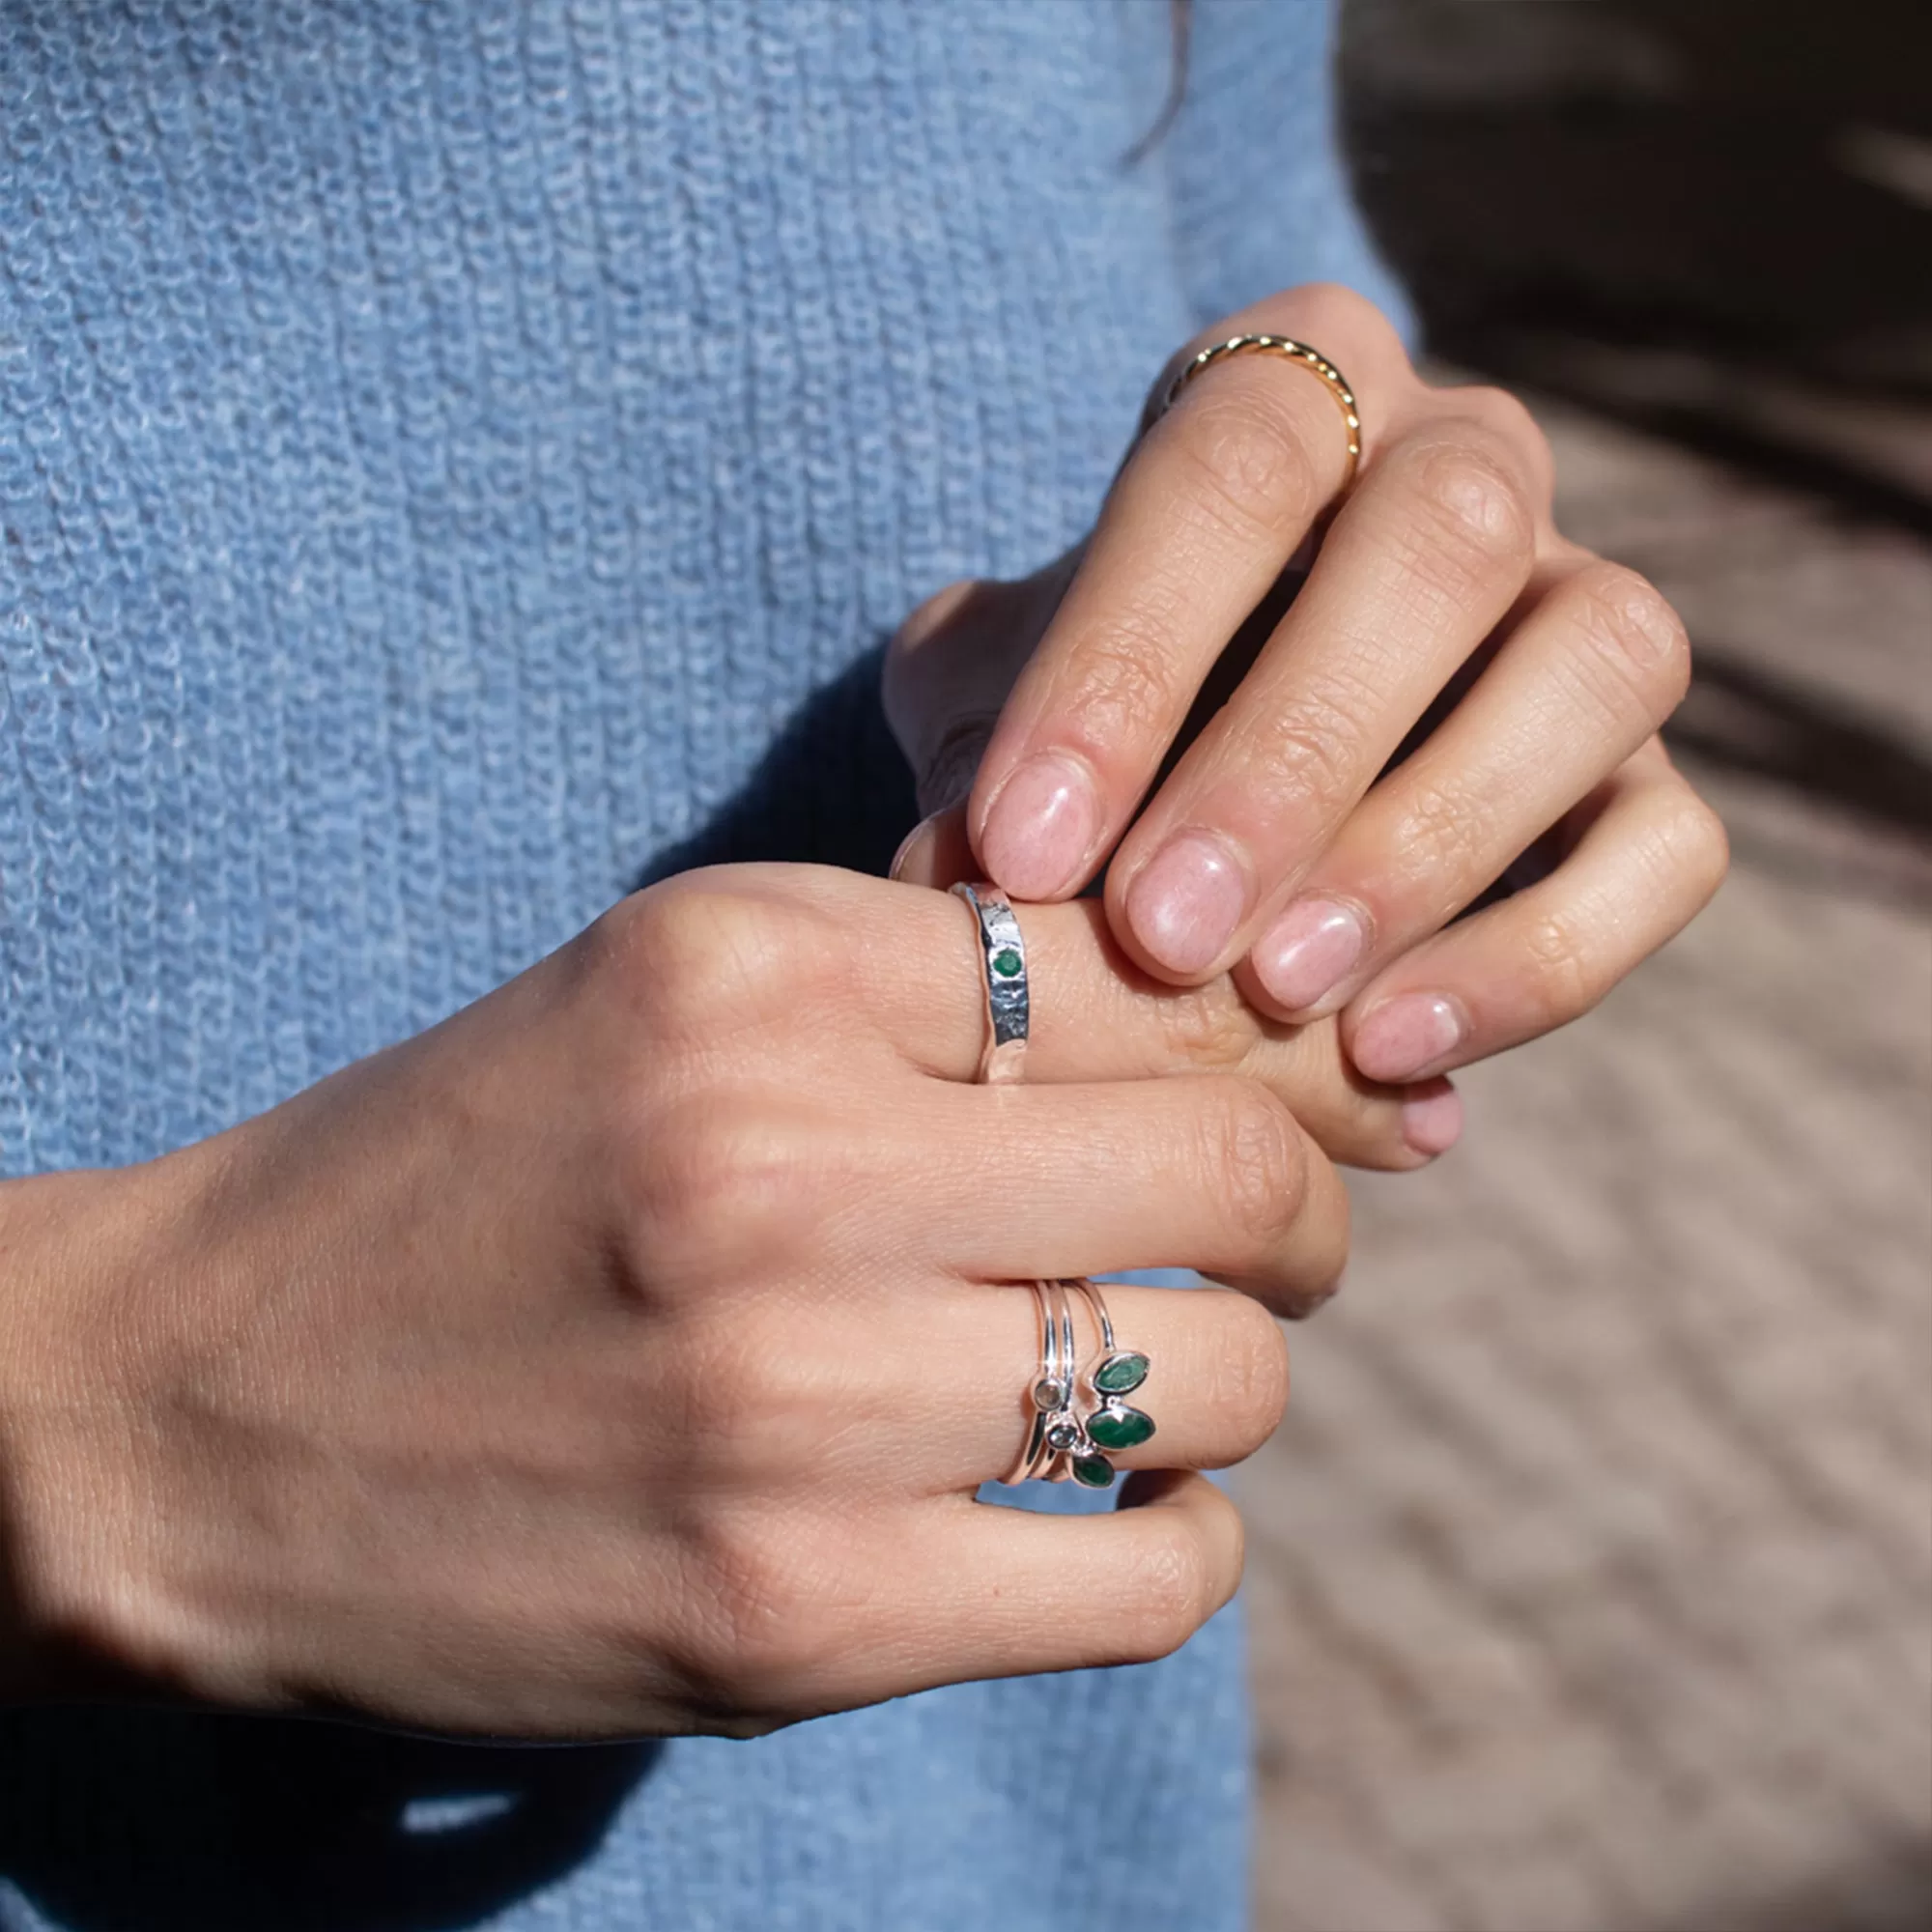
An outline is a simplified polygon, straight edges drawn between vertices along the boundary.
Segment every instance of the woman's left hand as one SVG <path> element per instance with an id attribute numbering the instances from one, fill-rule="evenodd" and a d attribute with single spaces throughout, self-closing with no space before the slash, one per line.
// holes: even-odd
<path id="1" fill-rule="evenodd" d="M 1359 477 L 1321 536 L 1305 582 L 1221 707 L 1186 734 L 1218 696 L 1209 676 L 1318 527 L 1346 476 L 1346 435 L 1338 400 L 1315 375 L 1273 354 L 1234 355 L 1199 373 L 1134 447 L 1086 542 L 1024 583 L 952 585 L 910 618 L 887 658 L 887 713 L 919 776 L 927 819 L 900 852 L 897 875 L 941 884 L 977 870 L 1023 900 L 1065 899 L 1106 867 L 1106 910 L 1119 943 L 1150 975 L 1191 984 L 1229 969 L 1263 1013 L 1295 1022 L 1337 1013 L 1349 1057 L 1374 1082 L 1416 1083 L 1551 1030 L 1581 1013 L 1703 906 L 1723 876 L 1727 852 L 1720 823 L 1672 767 L 1656 732 L 1686 692 L 1690 655 L 1682 624 L 1655 587 L 1561 538 L 1552 522 L 1550 452 L 1525 409 L 1501 390 L 1425 384 L 1381 313 L 1347 290 L 1318 285 L 1287 292 L 1218 325 L 1177 356 L 1236 334 L 1267 332 L 1313 344 L 1349 375 L 1363 421 Z M 1518 891 L 1458 922 L 1506 872 Z"/>

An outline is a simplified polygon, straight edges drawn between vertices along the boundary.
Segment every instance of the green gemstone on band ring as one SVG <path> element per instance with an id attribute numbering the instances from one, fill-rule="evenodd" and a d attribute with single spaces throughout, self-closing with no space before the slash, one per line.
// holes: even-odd
<path id="1" fill-rule="evenodd" d="M 1117 1395 L 1128 1393 L 1139 1386 L 1147 1378 L 1150 1368 L 1149 1358 L 1140 1352 L 1124 1352 L 1109 1355 L 1095 1371 L 1093 1378 L 1094 1389 L 1103 1395 Z"/>
<path id="2" fill-rule="evenodd" d="M 1006 947 L 993 955 L 991 962 L 994 972 L 1002 978 L 1010 979 L 1017 977 L 1022 970 L 1024 962 L 1018 950 Z"/>
<path id="3" fill-rule="evenodd" d="M 1088 1436 L 1100 1449 L 1115 1451 L 1135 1447 L 1151 1438 L 1156 1431 L 1151 1418 L 1139 1409 L 1110 1403 L 1088 1418 L 1085 1426 Z"/>

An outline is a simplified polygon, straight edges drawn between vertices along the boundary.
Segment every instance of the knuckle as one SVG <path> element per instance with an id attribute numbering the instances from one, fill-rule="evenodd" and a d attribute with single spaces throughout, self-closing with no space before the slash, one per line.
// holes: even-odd
<path id="1" fill-rule="evenodd" d="M 1140 741 L 1152 725 L 1183 716 L 1194 695 L 1184 682 L 1184 616 L 1178 602 L 1157 594 L 1143 600 L 1135 609 L 1112 613 L 1105 629 L 1081 638 L 1065 689 L 1056 694 L 1056 709 L 1074 725 L 1086 741 L 1102 747 Z"/>
<path id="2" fill-rule="evenodd" d="M 1221 379 L 1195 384 L 1191 407 L 1179 412 L 1178 447 L 1198 487 L 1197 497 L 1206 513 L 1238 536 L 1272 535 L 1303 517 L 1312 500 L 1315 485 L 1313 465 L 1291 404 L 1261 371 L 1237 366 L 1250 358 L 1232 358 L 1234 365 L 1211 373 Z"/>
<path id="3" fill-rule="evenodd" d="M 977 580 L 963 579 L 948 583 L 922 602 L 904 618 L 888 648 L 889 664 L 918 651 L 951 625 L 980 596 L 994 588 Z"/>
<path id="4" fill-rule="evenodd" d="M 1493 385 L 1476 384 L 1452 391 L 1458 409 L 1484 425 L 1493 438 L 1529 465 L 1542 494 L 1543 481 L 1553 472 L 1553 460 L 1548 437 L 1529 408 L 1513 392 Z"/>
<path id="5" fill-rule="evenodd" d="M 1208 1114 L 1208 1161 L 1238 1256 L 1244 1260 L 1267 1253 L 1291 1232 L 1299 1216 L 1306 1188 L 1306 1152 L 1301 1133 L 1285 1102 L 1259 1081 L 1222 1075 L 1225 1089 Z"/>
<path id="6" fill-rule="evenodd" d="M 1272 775 L 1264 803 L 1298 797 L 1335 805 L 1348 795 L 1350 776 L 1349 746 L 1359 741 L 1347 715 L 1304 693 L 1267 723 L 1265 759 Z M 1248 775 L 1251 790 L 1261 793 L 1264 781 L 1263 771 L 1254 768 Z"/>
<path id="7" fill-rule="evenodd" d="M 1590 1010 L 1607 991 L 1609 982 L 1583 929 L 1564 909 L 1546 909 L 1528 923 L 1522 935 L 1522 949 L 1545 1027 L 1566 1023 Z"/>
<path id="8" fill-rule="evenodd" d="M 1122 1638 L 1130 1662 L 1153 1662 L 1179 1649 L 1221 1605 L 1201 1537 L 1178 1523 L 1169 1533 L 1151 1541 L 1137 1555 L 1125 1583 L 1128 1601 L 1133 1605 Z"/>
<path id="9" fill-rule="evenodd" d="M 1577 626 L 1595 661 L 1603 666 L 1623 691 L 1636 696 L 1646 715 L 1659 720 L 1674 708 L 1688 689 L 1690 669 L 1690 639 L 1676 611 L 1659 590 L 1637 572 L 1618 564 L 1599 563 L 1587 567 L 1571 582 Z"/>
<path id="10" fill-rule="evenodd" d="M 1694 891 L 1696 901 L 1700 905 L 1721 887 L 1729 867 L 1730 849 L 1727 831 L 1719 813 L 1686 784 L 1681 802 L 1665 820 L 1660 835 L 1665 870 L 1685 880 Z"/>
<path id="11" fill-rule="evenodd" d="M 1406 460 L 1420 516 L 1406 561 L 1435 591 L 1460 603 L 1471 602 L 1504 577 L 1526 577 L 1534 542 L 1533 518 L 1520 465 L 1500 440 L 1483 429 L 1465 430 L 1455 436 L 1438 436 L 1413 445 Z"/>
<path id="12" fill-rule="evenodd" d="M 1362 294 L 1341 283 L 1318 281 L 1296 286 L 1264 304 L 1257 321 L 1274 331 L 1332 348 L 1351 375 L 1367 377 L 1371 369 L 1394 360 L 1406 364 L 1406 353 L 1393 325 L 1381 309 Z"/>
<path id="13" fill-rule="evenodd" d="M 1498 842 L 1498 817 L 1514 801 L 1496 798 L 1485 787 L 1459 784 L 1451 774 L 1426 778 L 1419 774 L 1405 789 L 1400 817 L 1388 840 L 1388 850 L 1397 856 L 1406 887 L 1426 898 L 1432 887 L 1437 897 L 1425 910 L 1439 923 L 1451 916 L 1466 894 L 1466 883 L 1489 866 Z"/>
<path id="14" fill-rule="evenodd" d="M 1285 813 L 1308 799 L 1332 810 L 1350 800 L 1367 781 L 1357 767 L 1361 746 L 1374 740 L 1378 699 L 1365 684 L 1358 687 L 1346 673 L 1332 667 L 1321 685 L 1300 690 L 1284 701 L 1259 733 L 1244 781 L 1276 813 Z"/>
<path id="15" fill-rule="evenodd" d="M 596 923 L 597 956 L 604 975 L 654 1034 L 713 1036 L 723 1016 L 770 1012 L 810 980 L 814 921 L 807 907 L 777 895 L 724 889 L 699 873 L 638 894 Z"/>
<path id="16" fill-rule="evenodd" d="M 1231 1334 L 1227 1346 L 1218 1352 L 1212 1395 L 1215 1414 L 1225 1420 L 1242 1457 L 1253 1453 L 1274 1434 L 1285 1412 L 1290 1387 L 1289 1358 L 1286 1341 L 1276 1321 L 1261 1304 L 1242 1294 L 1230 1314 Z"/>
<path id="17" fill-rule="evenodd" d="M 1161 997 L 1158 1011 L 1167 1066 L 1177 1070 L 1226 1070 L 1240 1066 L 1256 1042 L 1257 1031 L 1254 1014 L 1231 980 L 1225 977 L 1203 986 L 1179 989 Z"/>

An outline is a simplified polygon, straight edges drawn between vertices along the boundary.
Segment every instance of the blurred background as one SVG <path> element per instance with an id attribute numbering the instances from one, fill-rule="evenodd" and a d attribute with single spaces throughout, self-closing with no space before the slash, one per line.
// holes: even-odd
<path id="1" fill-rule="evenodd" d="M 1297 1385 L 1287 1426 L 1246 1477 L 1263 1770 L 1261 1932 L 1924 1932 L 1932 1923 L 1932 0 L 1350 0 L 1344 18 L 1348 138 L 1362 202 L 1417 298 L 1438 363 L 1524 392 L 1556 445 L 1562 526 L 1655 579 L 1684 612 L 1700 654 L 1696 688 L 1669 737 L 1732 829 L 1735 872 L 1711 913 L 1597 1013 L 1553 1041 L 1463 1077 L 1472 1120 L 1464 1144 L 1426 1177 L 1362 1184 L 1350 1291 L 1295 1340 Z"/>

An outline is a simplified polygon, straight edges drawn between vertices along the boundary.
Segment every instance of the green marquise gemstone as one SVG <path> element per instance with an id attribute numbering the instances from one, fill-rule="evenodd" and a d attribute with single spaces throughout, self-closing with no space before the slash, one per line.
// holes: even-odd
<path id="1" fill-rule="evenodd" d="M 1073 1458 L 1071 1469 L 1074 1480 L 1085 1487 L 1102 1489 L 1110 1487 L 1115 1473 L 1111 1465 L 1102 1455 L 1086 1455 Z"/>
<path id="2" fill-rule="evenodd" d="M 1147 1355 L 1134 1352 L 1113 1354 L 1099 1365 L 1093 1378 L 1095 1389 L 1103 1395 L 1124 1394 L 1138 1387 L 1147 1378 L 1150 1366 Z"/>
<path id="3" fill-rule="evenodd" d="M 993 956 L 992 963 L 994 972 L 1001 978 L 1010 979 L 1018 976 L 1022 969 L 1023 961 L 1019 952 L 1009 947 L 1002 950 Z"/>
<path id="4" fill-rule="evenodd" d="M 1152 1419 L 1144 1412 L 1130 1406 L 1109 1404 L 1087 1420 L 1087 1433 L 1094 1443 L 1105 1450 L 1120 1450 L 1133 1447 L 1148 1440 L 1155 1432 Z"/>

